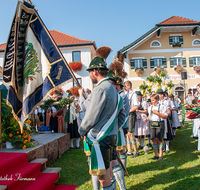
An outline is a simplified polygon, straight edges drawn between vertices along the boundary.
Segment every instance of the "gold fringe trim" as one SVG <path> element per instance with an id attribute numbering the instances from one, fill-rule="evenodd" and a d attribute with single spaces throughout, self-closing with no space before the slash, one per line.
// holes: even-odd
<path id="1" fill-rule="evenodd" d="M 126 147 L 126 145 L 122 145 L 124 146 L 117 146 L 116 149 L 118 151 L 124 150 Z"/>
<path id="2" fill-rule="evenodd" d="M 91 151 L 85 151 L 83 152 L 87 155 L 85 156 L 90 156 L 91 155 Z"/>
<path id="3" fill-rule="evenodd" d="M 106 173 L 106 169 L 100 169 L 102 170 L 97 169 L 93 170 L 90 169 L 89 171 L 90 175 L 105 175 Z"/>

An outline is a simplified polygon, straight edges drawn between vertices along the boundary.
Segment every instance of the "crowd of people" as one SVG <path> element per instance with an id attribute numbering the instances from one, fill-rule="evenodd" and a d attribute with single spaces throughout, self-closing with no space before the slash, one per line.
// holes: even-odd
<path id="1" fill-rule="evenodd" d="M 156 93 L 152 93 L 149 99 L 143 96 L 141 92 L 132 90 L 132 83 L 128 81 L 123 82 L 122 78 L 116 76 L 114 71 L 108 69 L 104 59 L 100 56 L 96 56 L 91 62 L 88 69 L 92 83 L 96 85 L 92 92 L 87 93 L 87 99 L 84 98 L 84 89 L 79 89 L 79 100 L 74 99 L 70 106 L 70 113 L 67 132 L 69 132 L 71 137 L 70 147 L 75 148 L 73 144 L 73 139 L 76 139 L 76 149 L 80 147 L 80 137 L 84 142 L 84 146 L 89 166 L 89 171 L 92 177 L 93 189 L 98 190 L 101 186 L 103 190 L 111 190 L 116 189 L 116 180 L 121 190 L 126 189 L 124 176 L 128 175 L 126 170 L 127 160 L 127 155 L 133 158 L 140 156 L 138 150 L 144 150 L 145 154 L 150 147 L 154 150 L 155 155 L 152 159 L 156 161 L 163 161 L 163 153 L 168 154 L 170 151 L 170 143 L 176 136 L 176 130 L 181 127 L 178 115 L 181 100 L 176 96 L 171 95 L 159 88 Z M 58 128 L 53 125 L 58 123 L 59 117 L 59 111 L 52 107 L 46 113 L 51 112 L 51 118 L 49 122 L 51 127 L 58 132 L 63 130 Z M 194 119 L 193 133 L 196 135 L 200 123 L 200 119 Z M 197 99 L 200 99 L 200 83 L 197 86 L 198 93 L 195 95 Z M 188 102 L 192 103 L 193 99 L 188 97 Z M 58 94 L 56 97 L 61 98 Z"/>

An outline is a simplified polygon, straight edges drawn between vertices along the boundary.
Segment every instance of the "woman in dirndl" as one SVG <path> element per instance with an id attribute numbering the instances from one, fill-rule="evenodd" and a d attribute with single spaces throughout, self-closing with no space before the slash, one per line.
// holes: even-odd
<path id="1" fill-rule="evenodd" d="M 200 118 L 197 118 L 193 120 L 193 130 L 192 128 L 193 134 L 193 138 L 198 138 L 198 130 L 200 127 Z M 198 92 L 195 94 L 195 98 L 198 100 L 196 101 L 200 100 L 200 83 L 198 83 L 196 87 Z"/>

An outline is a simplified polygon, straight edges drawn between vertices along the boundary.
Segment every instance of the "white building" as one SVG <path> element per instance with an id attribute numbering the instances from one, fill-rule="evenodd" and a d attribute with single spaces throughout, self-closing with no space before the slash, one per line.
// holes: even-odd
<path id="1" fill-rule="evenodd" d="M 73 61 L 77 61 L 78 60 L 82 62 L 83 66 L 81 71 L 74 72 L 74 73 L 80 84 L 83 88 L 86 88 L 93 89 L 93 85 L 89 77 L 89 73 L 86 70 L 88 67 L 92 59 L 94 58 L 96 49 L 97 49 L 96 45 L 94 41 L 84 40 L 55 30 L 51 30 L 50 32 L 56 43 L 58 47 L 59 47 L 65 58 L 68 63 Z M 2 44 L 0 44 L 0 66 L 3 67 L 3 61 L 6 45 L 6 43 Z M 70 88 L 77 85 L 72 82 L 64 86 L 63 89 L 65 91 Z M 0 75 L 0 85 L 1 83 L 2 75 L 1 77 Z"/>

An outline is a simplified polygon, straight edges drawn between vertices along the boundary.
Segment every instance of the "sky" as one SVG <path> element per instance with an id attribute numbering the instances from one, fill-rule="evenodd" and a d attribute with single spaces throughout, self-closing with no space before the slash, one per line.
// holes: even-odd
<path id="1" fill-rule="evenodd" d="M 200 21 L 200 13 L 199 9 L 200 5 L 200 0 L 195 0 L 191 1 L 185 0 L 123 0 L 50 0 L 31 0 L 37 9 L 40 16 L 48 29 L 49 30 L 56 30 L 82 39 L 95 41 L 97 47 L 108 46 L 112 48 L 112 52 L 107 59 L 108 66 L 111 62 L 114 54 L 116 55 L 118 50 L 131 43 L 155 26 L 155 25 L 172 16 L 179 16 L 195 20 Z M 9 33 L 11 24 L 17 4 L 17 0 L 0 0 L 0 44 L 5 43 Z"/>

